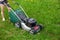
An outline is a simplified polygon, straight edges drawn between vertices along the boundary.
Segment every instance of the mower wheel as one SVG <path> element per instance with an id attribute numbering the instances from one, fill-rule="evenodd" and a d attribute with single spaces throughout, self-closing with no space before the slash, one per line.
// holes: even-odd
<path id="1" fill-rule="evenodd" d="M 42 30 L 44 28 L 42 24 L 38 25 L 40 26 L 40 30 Z"/>
<path id="2" fill-rule="evenodd" d="M 15 22 L 15 26 L 19 28 L 21 28 L 21 25 L 18 21 L 16 24 Z"/>
<path id="3" fill-rule="evenodd" d="M 32 29 L 30 31 L 31 34 L 35 34 L 39 32 L 43 29 L 43 26 L 41 25 L 36 25 L 39 27 L 32 27 Z M 39 29 L 36 29 L 37 28 Z"/>

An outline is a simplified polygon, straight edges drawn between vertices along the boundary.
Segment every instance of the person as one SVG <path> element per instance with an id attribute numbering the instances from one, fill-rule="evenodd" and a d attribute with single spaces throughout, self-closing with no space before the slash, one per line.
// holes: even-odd
<path id="1" fill-rule="evenodd" d="M 0 4 L 1 10 L 2 21 L 5 21 L 4 12 L 4 7 L 5 5 L 8 9 L 8 13 L 10 10 L 11 9 L 7 0 L 0 0 Z"/>

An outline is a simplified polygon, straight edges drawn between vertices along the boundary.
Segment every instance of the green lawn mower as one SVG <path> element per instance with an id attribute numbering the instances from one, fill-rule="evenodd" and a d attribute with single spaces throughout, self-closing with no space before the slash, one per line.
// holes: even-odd
<path id="1" fill-rule="evenodd" d="M 35 34 L 42 30 L 43 26 L 38 24 L 35 19 L 31 18 L 28 17 L 28 16 L 21 6 L 21 5 L 18 4 L 20 3 L 13 2 L 18 6 L 20 6 L 18 7 L 20 8 L 15 10 L 11 8 L 11 11 L 9 13 L 10 20 L 16 27 L 21 28 L 33 34 Z"/>

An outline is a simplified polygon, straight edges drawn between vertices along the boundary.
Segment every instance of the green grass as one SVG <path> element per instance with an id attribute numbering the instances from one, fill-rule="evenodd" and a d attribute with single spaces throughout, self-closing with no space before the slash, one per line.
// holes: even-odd
<path id="1" fill-rule="evenodd" d="M 33 35 L 29 33 L 24 30 L 17 28 L 10 22 L 9 23 L 9 18 L 7 9 L 5 9 L 5 15 L 6 21 L 4 22 L 2 22 L 1 18 L 1 14 L 0 17 L 0 40 L 60 40 L 60 0 L 32 0 L 34 1 L 28 0 L 17 0 L 19 1 L 15 0 L 20 3 L 30 18 L 31 17 L 32 17 L 36 19 L 39 24 L 43 24 L 44 28 L 42 31 L 37 34 Z M 18 6 L 16 6 L 12 3 L 10 3 L 12 1 L 9 1 L 9 2 L 12 7 L 16 9 Z"/>

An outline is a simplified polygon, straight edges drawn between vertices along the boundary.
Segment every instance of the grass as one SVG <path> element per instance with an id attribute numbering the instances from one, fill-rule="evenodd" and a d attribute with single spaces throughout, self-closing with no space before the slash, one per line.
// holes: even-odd
<path id="1" fill-rule="evenodd" d="M 17 0 L 19 1 L 15 0 L 20 3 L 30 18 L 31 17 L 32 17 L 36 19 L 39 24 L 43 24 L 44 28 L 42 31 L 35 35 L 33 35 L 29 33 L 24 30 L 17 28 L 10 22 L 9 23 L 9 18 L 8 13 L 6 7 L 5 10 L 5 15 L 6 21 L 4 22 L 2 22 L 1 18 L 1 14 L 0 17 L 0 40 L 60 40 L 60 0 Z M 12 7 L 16 9 L 18 6 L 17 6 L 10 2 L 12 1 L 9 0 L 9 2 Z"/>

